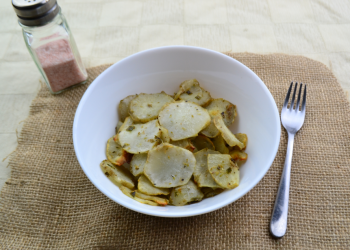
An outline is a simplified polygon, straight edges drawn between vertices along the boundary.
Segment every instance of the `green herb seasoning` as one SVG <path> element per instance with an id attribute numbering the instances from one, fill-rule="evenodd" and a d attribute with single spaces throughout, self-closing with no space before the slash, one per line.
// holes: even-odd
<path id="1" fill-rule="evenodd" d="M 135 126 L 130 126 L 125 130 L 130 131 L 131 131 L 135 129 Z"/>
<path id="2" fill-rule="evenodd" d="M 198 100 L 202 99 L 201 98 L 198 94 L 195 98 Z"/>

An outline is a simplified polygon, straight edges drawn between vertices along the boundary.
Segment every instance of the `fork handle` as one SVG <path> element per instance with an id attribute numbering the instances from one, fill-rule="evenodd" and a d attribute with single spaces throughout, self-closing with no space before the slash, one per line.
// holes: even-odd
<path id="1" fill-rule="evenodd" d="M 279 238 L 283 237 L 285 235 L 287 227 L 287 222 L 289 199 L 290 180 L 291 170 L 291 166 L 293 150 L 294 138 L 295 134 L 288 132 L 288 143 L 286 157 L 284 167 L 279 186 L 271 219 L 270 226 L 270 231 L 273 236 Z"/>

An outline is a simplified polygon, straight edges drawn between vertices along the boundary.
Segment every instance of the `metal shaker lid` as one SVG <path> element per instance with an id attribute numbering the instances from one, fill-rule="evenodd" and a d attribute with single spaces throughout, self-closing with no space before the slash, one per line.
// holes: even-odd
<path id="1" fill-rule="evenodd" d="M 12 4 L 15 11 L 18 17 L 20 23 L 27 26 L 41 26 L 49 22 L 57 15 L 59 11 L 59 7 L 56 0 L 12 0 Z"/>

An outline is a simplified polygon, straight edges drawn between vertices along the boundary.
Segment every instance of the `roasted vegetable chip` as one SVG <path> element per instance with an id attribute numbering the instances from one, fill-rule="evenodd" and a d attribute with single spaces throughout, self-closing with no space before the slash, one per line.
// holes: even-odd
<path id="1" fill-rule="evenodd" d="M 216 189 L 205 193 L 204 198 L 208 198 L 213 197 L 223 192 L 225 190 L 221 188 L 218 188 Z"/>
<path id="2" fill-rule="evenodd" d="M 203 187 L 202 186 L 201 191 L 204 195 L 204 196 L 208 193 L 212 192 L 214 189 L 212 188 L 207 187 Z"/>
<path id="3" fill-rule="evenodd" d="M 187 184 L 173 189 L 170 195 L 170 203 L 176 206 L 182 206 L 187 204 L 188 203 L 197 201 L 201 201 L 204 195 L 194 182 L 190 180 Z"/>
<path id="4" fill-rule="evenodd" d="M 129 116 L 129 105 L 131 101 L 132 100 L 138 95 L 130 95 L 120 101 L 120 103 L 118 107 L 120 119 L 123 123 L 125 119 L 125 118 Z"/>
<path id="5" fill-rule="evenodd" d="M 147 153 L 142 153 L 144 154 L 137 154 L 133 155 L 132 159 L 130 163 L 130 171 L 134 176 L 138 176 L 142 174 L 143 174 L 143 169 L 147 159 Z"/>
<path id="6" fill-rule="evenodd" d="M 187 91 L 192 87 L 199 86 L 199 82 L 195 79 L 190 79 L 192 80 L 187 80 L 181 83 L 179 87 L 179 91 L 175 94 L 174 99 L 175 100 L 179 99 L 179 98 L 181 94 L 186 92 Z"/>
<path id="7" fill-rule="evenodd" d="M 180 147 L 184 148 L 192 152 L 195 148 L 192 144 L 190 139 L 182 139 L 184 140 L 175 141 L 171 141 L 170 144 Z"/>
<path id="8" fill-rule="evenodd" d="M 131 195 L 132 191 L 133 193 L 134 191 L 124 186 L 121 186 L 119 187 L 122 192 L 127 196 L 131 198 L 135 198 Z"/>
<path id="9" fill-rule="evenodd" d="M 142 174 L 138 180 L 138 190 L 143 193 L 149 195 L 168 195 L 170 192 L 171 191 L 167 188 L 158 188 L 153 185 L 152 184 L 149 180 L 148 178 L 143 175 Z"/>
<path id="10" fill-rule="evenodd" d="M 233 162 L 233 160 L 230 155 L 224 154 L 208 154 L 208 165 L 209 171 L 213 178 L 221 187 L 229 189 L 233 189 L 239 185 L 239 169 L 237 165 Z"/>
<path id="11" fill-rule="evenodd" d="M 217 99 L 214 99 L 206 108 L 213 119 L 216 115 L 221 115 L 226 126 L 230 126 L 234 121 L 235 117 L 237 116 L 236 107 L 236 106 L 226 100 L 225 100 L 221 98 Z"/>
<path id="12" fill-rule="evenodd" d="M 234 147 L 232 146 L 237 146 L 241 149 L 244 148 L 244 144 L 238 140 L 235 136 L 227 127 L 224 123 L 224 122 L 221 116 L 216 116 L 214 119 L 214 123 L 218 130 L 220 131 L 223 138 L 229 146 Z"/>
<path id="13" fill-rule="evenodd" d="M 244 144 L 244 148 L 242 149 L 245 149 L 247 145 L 248 139 L 247 135 L 243 133 L 237 133 L 239 134 L 235 134 L 236 138 Z"/>
<path id="14" fill-rule="evenodd" d="M 159 125 L 157 120 L 153 120 L 147 123 L 143 124 L 134 124 L 131 118 L 127 117 L 123 125 L 120 129 L 118 136 L 119 141 L 123 148 L 125 150 L 130 153 L 136 154 L 145 153 L 151 149 L 158 143 L 157 138 L 159 138 L 161 133 Z"/>
<path id="15" fill-rule="evenodd" d="M 214 123 L 213 119 L 211 119 L 210 124 L 205 128 L 201 131 L 202 134 L 210 138 L 213 138 L 219 135 L 220 132 L 219 131 L 216 127 Z"/>
<path id="16" fill-rule="evenodd" d="M 137 190 L 135 191 L 133 192 L 135 192 L 135 196 L 144 200 L 149 200 L 155 202 L 160 205 L 164 206 L 169 204 L 169 200 L 155 196 L 150 196 L 142 193 Z"/>
<path id="17" fill-rule="evenodd" d="M 123 185 L 129 188 L 134 188 L 134 183 L 132 175 L 126 171 L 124 167 L 118 166 L 117 166 L 106 160 L 103 160 L 100 165 L 101 169 L 106 176 L 115 184 L 118 186 Z"/>
<path id="18" fill-rule="evenodd" d="M 203 135 L 198 135 L 197 137 L 191 140 L 196 150 L 196 152 L 206 148 L 208 149 L 215 150 L 215 147 L 212 141 L 207 137 Z"/>
<path id="19" fill-rule="evenodd" d="M 192 79 L 190 80 L 184 81 L 184 82 L 180 84 L 180 87 L 178 93 L 176 94 L 174 98 L 175 100 L 179 99 L 187 101 L 193 102 L 201 106 L 205 106 L 209 104 L 211 100 L 211 97 L 209 92 L 200 87 L 199 83 L 196 79 Z"/>
<path id="20" fill-rule="evenodd" d="M 117 126 L 115 128 L 115 133 L 117 134 L 120 128 L 123 124 L 121 121 L 118 121 Z"/>
<path id="21" fill-rule="evenodd" d="M 166 199 L 164 199 L 156 197 L 153 198 L 152 197 L 152 196 L 145 195 L 141 193 L 136 190 L 132 190 L 124 186 L 120 186 L 120 190 L 127 196 L 141 203 L 153 206 L 162 205 L 166 205 L 168 204 Z M 159 202 L 152 202 L 156 200 Z M 152 198 L 153 199 L 149 199 L 150 198 Z"/>
<path id="22" fill-rule="evenodd" d="M 125 130 L 134 123 L 133 122 L 133 121 L 129 115 L 128 117 L 126 117 L 123 123 L 119 129 L 118 131 L 118 135 L 122 130 Z"/>
<path id="23" fill-rule="evenodd" d="M 168 188 L 186 184 L 192 176 L 195 167 L 196 161 L 194 155 L 188 150 L 169 144 L 165 143 L 160 145 L 153 149 L 148 152 L 148 158 L 144 168 L 144 173 L 155 187 Z"/>
<path id="24" fill-rule="evenodd" d="M 119 166 L 123 165 L 127 160 L 128 156 L 126 151 L 122 148 L 118 141 L 116 142 L 114 139 L 114 137 L 111 137 L 107 142 L 106 153 L 107 159 L 112 163 Z"/>
<path id="25" fill-rule="evenodd" d="M 222 154 L 227 154 L 229 153 L 229 149 L 226 145 L 226 144 L 222 136 L 221 135 L 220 133 L 218 136 L 212 139 L 212 141 L 215 147 L 215 150 L 220 152 Z"/>
<path id="26" fill-rule="evenodd" d="M 210 121 L 210 117 L 207 110 L 198 105 L 194 103 L 183 101 L 179 101 L 177 102 L 171 103 L 163 107 L 159 114 L 158 118 L 160 125 L 164 127 L 168 130 L 171 140 L 175 141 L 197 136 L 200 131 L 204 128 L 209 125 Z"/>
<path id="27" fill-rule="evenodd" d="M 129 107 L 129 112 L 132 118 L 135 122 L 141 122 L 145 123 L 157 118 L 160 110 L 161 110 L 164 105 L 174 102 L 174 99 L 168 95 L 164 92 L 160 92 L 162 93 L 154 94 L 143 94 L 145 93 L 140 94 L 131 101 Z"/>
<path id="28" fill-rule="evenodd" d="M 229 102 L 221 98 L 217 99 L 213 99 L 211 103 L 206 107 L 211 117 L 211 121 L 210 125 L 200 132 L 203 134 L 211 138 L 212 138 L 216 137 L 219 133 L 219 132 L 215 125 L 213 120 L 216 116 L 220 115 L 222 117 L 225 124 L 228 127 L 233 123 L 236 116 L 237 116 L 236 107 L 236 106 Z"/>
<path id="29" fill-rule="evenodd" d="M 236 160 L 243 161 L 247 160 L 248 156 L 248 154 L 246 154 L 246 153 L 236 149 L 231 151 L 229 152 L 231 153 L 229 153 L 232 158 L 232 159 Z"/>
<path id="30" fill-rule="evenodd" d="M 192 86 L 190 89 L 180 95 L 179 99 L 186 101 L 189 101 L 197 104 L 201 106 L 205 106 L 209 104 L 211 101 L 212 100 L 211 97 L 210 93 L 199 86 Z"/>
<path id="31" fill-rule="evenodd" d="M 160 127 L 161 131 L 161 135 L 160 138 L 163 143 L 168 143 L 170 142 L 170 138 L 169 135 L 168 130 L 163 127 Z"/>
<path id="32" fill-rule="evenodd" d="M 155 202 L 148 200 L 143 199 L 136 197 L 134 197 L 134 201 L 135 200 L 143 204 L 154 206 L 158 206 L 159 205 Z"/>
<path id="33" fill-rule="evenodd" d="M 219 152 L 211 150 L 207 148 L 195 153 L 194 155 L 196 159 L 196 166 L 193 174 L 195 183 L 200 187 L 220 188 L 221 186 L 217 184 L 209 172 L 207 161 L 208 159 L 208 154 L 220 154 Z"/>

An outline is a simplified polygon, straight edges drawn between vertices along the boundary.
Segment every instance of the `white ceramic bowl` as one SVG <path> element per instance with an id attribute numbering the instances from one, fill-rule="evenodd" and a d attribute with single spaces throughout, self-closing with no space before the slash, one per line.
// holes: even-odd
<path id="1" fill-rule="evenodd" d="M 202 48 L 183 46 L 170 46 L 152 49 L 135 54 L 120 61 L 106 70 L 92 82 L 82 98 L 76 111 L 73 128 L 73 138 L 76 155 L 83 170 L 92 183 L 103 193 L 114 201 L 125 207 L 138 212 L 150 215 L 164 217 L 187 217 L 207 213 L 223 207 L 239 199 L 253 188 L 263 177 L 271 166 L 278 149 L 280 138 L 280 125 L 279 114 L 274 99 L 265 85 L 254 72 L 239 62 L 221 53 Z M 241 167 L 240 176 L 240 185 L 234 189 L 195 204 L 179 207 L 172 206 L 156 207 L 142 204 L 131 199 L 123 194 L 102 172 L 99 166 L 100 162 L 106 158 L 105 153 L 106 142 L 114 133 L 118 119 L 117 108 L 120 100 L 129 95 L 139 93 L 154 93 L 164 91 L 170 95 L 178 90 L 179 84 L 185 80 L 196 78 L 204 88 L 210 92 L 214 98 L 223 98 L 237 105 L 238 117 L 231 128 L 234 133 L 242 132 L 248 134 L 248 145 L 246 151 L 249 156 L 247 162 Z"/>

